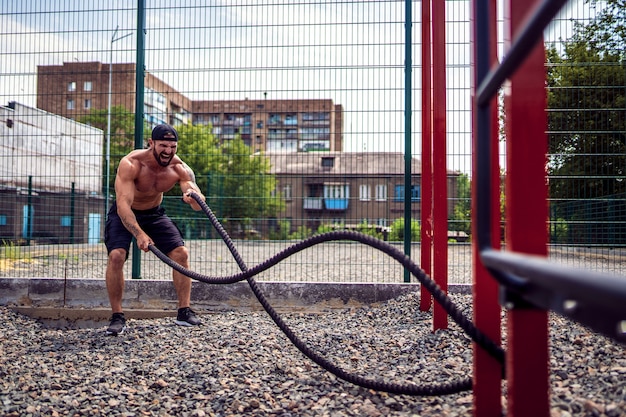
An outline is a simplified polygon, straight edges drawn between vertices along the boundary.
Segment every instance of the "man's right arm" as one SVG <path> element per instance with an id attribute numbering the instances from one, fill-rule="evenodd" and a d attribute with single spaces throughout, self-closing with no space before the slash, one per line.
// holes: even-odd
<path id="1" fill-rule="evenodd" d="M 129 159 L 123 158 L 118 168 L 115 184 L 117 212 L 122 222 L 129 232 L 136 238 L 138 247 L 144 251 L 148 251 L 148 245 L 153 243 L 147 234 L 140 227 L 132 210 L 132 204 L 134 200 L 135 188 L 134 180 L 137 174 L 137 169 Z"/>

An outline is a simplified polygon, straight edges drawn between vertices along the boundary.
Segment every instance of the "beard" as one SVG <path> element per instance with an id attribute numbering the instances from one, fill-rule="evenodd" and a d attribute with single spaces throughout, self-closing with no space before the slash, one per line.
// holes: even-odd
<path id="1" fill-rule="evenodd" d="M 173 158 L 174 154 L 170 154 L 169 156 L 164 154 L 163 153 L 159 154 L 153 148 L 153 154 L 157 162 L 160 166 L 165 167 L 169 165 Z"/>

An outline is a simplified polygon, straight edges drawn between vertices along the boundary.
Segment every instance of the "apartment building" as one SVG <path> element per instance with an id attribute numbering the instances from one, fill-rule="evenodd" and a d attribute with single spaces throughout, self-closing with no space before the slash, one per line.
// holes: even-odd
<path id="1" fill-rule="evenodd" d="M 96 62 L 67 62 L 60 65 L 43 65 L 37 67 L 37 108 L 75 120 L 89 113 L 93 109 L 107 109 L 111 100 L 111 106 L 122 106 L 131 112 L 135 113 L 135 85 L 136 67 L 135 63 L 107 64 Z M 191 121 L 191 100 L 152 74 L 146 72 L 144 82 L 144 114 L 147 121 L 151 126 L 162 123 L 176 125 Z"/>
<path id="2" fill-rule="evenodd" d="M 302 226 L 315 230 L 322 224 L 340 224 L 353 229 L 364 222 L 370 225 L 375 225 L 382 229 L 390 226 L 393 221 L 404 216 L 405 185 L 404 180 L 404 155 L 400 153 L 364 153 L 322 152 L 324 153 L 267 154 L 271 161 L 272 173 L 276 175 L 279 189 L 286 201 L 285 217 L 290 220 L 292 229 Z M 421 161 L 413 157 L 411 165 L 412 174 L 411 183 L 411 218 L 420 220 L 421 212 Z M 448 216 L 452 215 L 454 208 L 453 196 L 457 195 L 457 172 L 449 172 L 447 181 L 448 203 Z"/>
<path id="3" fill-rule="evenodd" d="M 313 100 L 247 100 L 207 101 L 194 101 L 193 106 L 193 124 L 209 124 L 213 126 L 213 133 L 223 140 L 233 139 L 237 134 L 255 152 L 277 152 L 342 151 L 343 111 L 342 106 L 334 104 L 331 99 Z"/>
<path id="4" fill-rule="evenodd" d="M 331 99 L 301 100 L 257 100 L 193 101 L 147 71 L 144 82 L 144 116 L 150 127 L 163 123 L 177 125 L 190 122 L 197 124 L 211 124 L 215 135 L 222 140 L 232 139 L 238 134 L 254 151 L 289 152 L 320 150 L 342 151 L 343 111 L 342 106 L 334 104 Z M 37 108 L 75 120 L 95 109 L 108 109 L 110 95 L 111 106 L 122 106 L 135 113 L 135 79 L 136 67 L 135 63 L 107 64 L 96 62 L 67 62 L 60 65 L 43 65 L 37 67 Z"/>

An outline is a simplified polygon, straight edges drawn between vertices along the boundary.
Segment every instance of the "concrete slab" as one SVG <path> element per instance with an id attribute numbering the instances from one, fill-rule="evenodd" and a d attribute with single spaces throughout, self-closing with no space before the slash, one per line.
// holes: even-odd
<path id="1" fill-rule="evenodd" d="M 63 327 L 81 322 L 92 323 L 108 320 L 110 316 L 110 309 L 104 280 L 80 279 L 15 278 L 0 278 L 0 304 L 41 320 L 55 320 Z M 286 312 L 321 313 L 338 309 L 357 308 L 364 306 L 374 306 L 407 293 L 418 291 L 421 286 L 414 284 L 333 283 L 303 282 L 257 282 L 258 288 L 277 311 Z M 177 297 L 171 281 L 144 280 L 127 280 L 123 304 L 128 318 L 150 318 L 176 315 Z M 226 285 L 206 284 L 199 282 L 192 282 L 192 307 L 200 314 L 224 311 L 264 311 L 247 282 Z M 471 293 L 471 285 L 449 285 L 449 292 Z"/>

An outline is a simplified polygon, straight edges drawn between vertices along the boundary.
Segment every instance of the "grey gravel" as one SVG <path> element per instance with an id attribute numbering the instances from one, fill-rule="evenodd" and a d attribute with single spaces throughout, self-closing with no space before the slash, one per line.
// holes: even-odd
<path id="1" fill-rule="evenodd" d="M 80 329 L 52 329 L 0 306 L 0 415 L 11 416 L 405 416 L 472 416 L 472 392 L 439 397 L 417 397 L 370 391 L 340 380 L 311 362 L 294 347 L 265 313 L 229 312 L 203 315 L 204 326 L 194 328 L 175 327 L 172 318 L 128 321 L 128 331 L 117 337 L 105 336 L 104 327 Z M 451 322 L 448 330 L 432 332 L 432 315 L 418 310 L 418 294 L 409 294 L 380 306 L 315 314 L 285 314 L 284 319 L 307 344 L 344 369 L 366 377 L 402 383 L 440 383 L 470 376 L 472 367 L 471 343 L 457 325 Z M 551 315 L 551 416 L 626 416 L 626 357 L 624 347 L 558 316 Z M 471 296 L 454 294 L 453 299 L 467 315 L 471 315 Z"/>

